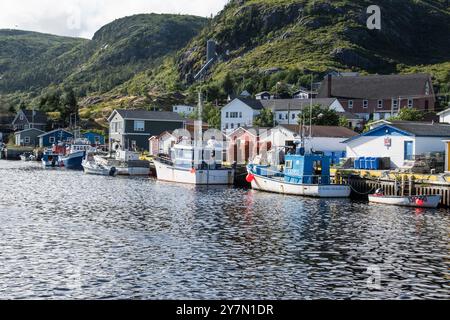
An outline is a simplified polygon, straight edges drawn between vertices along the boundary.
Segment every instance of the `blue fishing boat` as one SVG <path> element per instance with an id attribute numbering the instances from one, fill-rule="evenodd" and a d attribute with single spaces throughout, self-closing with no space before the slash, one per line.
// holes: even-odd
<path id="1" fill-rule="evenodd" d="M 350 196 L 351 192 L 351 186 L 331 184 L 330 174 L 331 158 L 319 152 L 306 154 L 304 147 L 300 147 L 298 142 L 295 154 L 286 155 L 285 160 L 285 164 L 282 170 L 266 165 L 250 164 L 247 169 L 248 171 L 247 181 L 252 184 L 252 188 L 256 190 L 292 195 L 326 198 L 345 198 Z"/>
<path id="2" fill-rule="evenodd" d="M 85 139 L 76 139 L 67 149 L 68 152 L 64 156 L 60 156 L 60 160 L 65 168 L 71 170 L 83 170 L 82 162 L 85 157 L 87 152 L 96 152 L 95 148 L 91 147 L 90 142 Z"/>
<path id="3" fill-rule="evenodd" d="M 41 161 L 43 166 L 46 168 L 55 168 L 60 167 L 61 164 L 59 159 L 60 155 L 60 154 L 51 149 L 47 149 L 43 154 Z"/>

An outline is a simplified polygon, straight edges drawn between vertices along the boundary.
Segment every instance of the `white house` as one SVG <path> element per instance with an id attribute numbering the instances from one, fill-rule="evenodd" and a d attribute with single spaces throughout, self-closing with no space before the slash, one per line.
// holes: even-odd
<path id="1" fill-rule="evenodd" d="M 268 108 L 272 110 L 274 114 L 274 121 L 278 124 L 297 124 L 303 110 L 309 110 L 311 105 L 319 105 L 323 108 L 327 108 L 335 111 L 339 113 L 346 113 L 343 107 L 337 99 L 333 98 L 330 99 L 326 98 L 324 99 L 314 99 L 310 100 L 304 99 L 283 99 L 260 101 L 264 108 Z"/>
<path id="2" fill-rule="evenodd" d="M 176 105 L 174 106 L 173 107 L 173 112 L 180 114 L 188 115 L 192 114 L 195 110 L 195 107 L 186 105 Z"/>
<path id="3" fill-rule="evenodd" d="M 162 133 L 162 134 L 158 136 L 154 136 L 149 139 L 149 153 L 152 155 L 165 154 L 169 154 L 171 148 L 176 144 L 178 140 L 176 136 L 171 133 L 167 131 Z"/>
<path id="4" fill-rule="evenodd" d="M 325 152 L 325 154 L 332 156 L 336 162 L 341 158 L 345 157 L 346 147 L 342 142 L 359 134 L 345 127 L 331 126 L 313 126 L 311 131 L 309 126 L 304 126 L 305 146 L 306 150 L 312 150 Z M 270 142 L 270 145 L 274 148 L 281 148 L 289 146 L 294 146 L 294 142 L 300 140 L 301 136 L 301 125 L 280 125 L 270 130 L 266 136 L 261 137 L 261 142 Z"/>
<path id="5" fill-rule="evenodd" d="M 450 108 L 447 109 L 437 114 L 440 118 L 440 123 L 450 123 Z"/>
<path id="6" fill-rule="evenodd" d="M 236 98 L 222 108 L 221 113 L 221 130 L 225 132 L 225 133 L 229 133 L 242 126 L 245 127 L 252 127 L 255 117 L 259 115 L 261 110 L 264 108 L 260 100 L 241 98 Z"/>
<path id="7" fill-rule="evenodd" d="M 405 167 L 406 161 L 413 161 L 415 157 L 431 153 L 438 152 L 443 153 L 445 150 L 445 145 L 442 140 L 450 140 L 450 125 L 419 122 L 394 122 L 382 124 L 361 135 L 349 139 L 343 142 L 347 145 L 347 157 L 351 158 L 368 157 L 373 157 L 390 158 L 391 162 L 391 168 L 395 169 Z"/>

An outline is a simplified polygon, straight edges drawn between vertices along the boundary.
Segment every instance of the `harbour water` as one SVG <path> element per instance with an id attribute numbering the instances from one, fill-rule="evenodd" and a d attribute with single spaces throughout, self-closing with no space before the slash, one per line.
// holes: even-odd
<path id="1" fill-rule="evenodd" d="M 347 200 L 326 200 L 284 196 L 234 188 L 203 188 L 164 183 L 145 178 L 119 178 L 88 176 L 80 172 L 42 169 L 38 163 L 0 161 L 0 298 L 29 299 L 340 299 L 450 299 L 450 255 L 449 251 L 450 209 L 431 210 L 391 207 Z"/>

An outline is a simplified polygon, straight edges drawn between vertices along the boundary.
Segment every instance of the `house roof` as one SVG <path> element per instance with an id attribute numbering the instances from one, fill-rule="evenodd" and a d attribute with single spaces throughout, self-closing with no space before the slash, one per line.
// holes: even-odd
<path id="1" fill-rule="evenodd" d="M 442 111 L 436 114 L 439 116 L 449 113 L 450 113 L 450 108 L 446 108 L 448 109 Z"/>
<path id="2" fill-rule="evenodd" d="M 43 133 L 44 131 L 34 128 L 28 128 L 30 129 L 26 129 L 15 133 L 15 135 L 17 135 L 27 132 L 31 131 L 35 131 L 39 133 L 41 132 Z M 39 135 L 38 137 L 40 137 Z"/>
<path id="3" fill-rule="evenodd" d="M 347 142 L 358 139 L 358 138 L 370 135 L 375 132 L 384 128 L 390 128 L 409 136 L 424 137 L 432 137 L 443 138 L 450 137 L 450 124 L 431 123 L 419 122 L 393 121 L 376 127 L 362 134 L 349 139 L 344 142 Z"/>
<path id="4" fill-rule="evenodd" d="M 255 95 L 256 96 L 260 96 L 264 94 L 269 94 L 270 96 L 270 92 L 266 91 L 262 91 L 264 92 L 260 92 Z"/>
<path id="5" fill-rule="evenodd" d="M 67 133 L 68 134 L 73 136 L 73 134 L 72 133 L 67 131 L 68 130 L 60 129 L 56 129 L 48 132 L 45 132 L 38 137 L 43 137 L 49 135 L 54 134 L 54 133 L 62 131 Z"/>
<path id="6" fill-rule="evenodd" d="M 262 132 L 273 129 L 269 127 L 239 127 L 228 134 L 225 136 L 229 137 L 235 135 L 238 131 L 242 131 L 242 134 L 247 133 L 251 134 L 251 135 L 255 136 L 254 132 L 256 135 L 260 135 Z"/>
<path id="7" fill-rule="evenodd" d="M 183 122 L 187 120 L 177 113 L 171 112 L 149 111 L 142 109 L 124 110 L 126 109 L 116 109 L 111 115 L 108 120 L 110 120 L 115 113 L 118 113 L 122 118 L 127 119 L 134 119 L 151 120 L 170 121 Z"/>
<path id="8" fill-rule="evenodd" d="M 392 126 L 399 129 L 410 133 L 416 136 L 431 137 L 450 137 L 450 124 L 428 123 L 421 122 L 393 121 L 391 125 Z"/>
<path id="9" fill-rule="evenodd" d="M 44 124 L 47 123 L 47 116 L 45 112 L 34 110 L 35 114 L 34 115 L 34 123 L 40 123 Z M 21 110 L 24 114 L 28 121 L 31 122 L 33 121 L 33 110 Z"/>
<path id="10" fill-rule="evenodd" d="M 337 126 L 316 126 L 312 125 L 312 133 L 313 137 L 318 137 L 341 138 L 349 138 L 354 137 L 359 135 L 349 128 Z M 302 129 L 300 125 L 281 125 L 278 127 L 282 127 L 292 132 L 297 133 Z M 305 126 L 305 131 L 309 133 L 309 126 Z"/>
<path id="11" fill-rule="evenodd" d="M 393 97 L 420 97 L 425 95 L 425 89 L 427 81 L 429 81 L 431 93 L 433 89 L 429 74 L 421 74 L 393 75 L 376 75 L 364 76 L 342 77 L 332 77 L 332 87 L 331 94 L 333 97 L 363 99 L 389 99 Z M 328 80 L 326 77 L 321 84 L 318 96 L 322 98 L 327 97 L 328 91 Z"/>
<path id="12" fill-rule="evenodd" d="M 271 100 L 260 100 L 260 101 L 264 108 L 269 108 L 273 111 L 284 111 L 289 109 L 292 110 L 302 110 L 306 108 L 310 108 L 311 103 L 311 99 L 275 99 Z M 330 107 L 336 100 L 336 98 L 324 98 L 320 99 L 312 99 L 313 105 L 320 105 L 323 107 Z"/>
<path id="13" fill-rule="evenodd" d="M 264 107 L 262 103 L 263 100 L 260 100 L 249 98 L 238 97 L 237 100 L 239 100 L 244 103 L 250 107 L 255 110 L 262 110 Z"/>

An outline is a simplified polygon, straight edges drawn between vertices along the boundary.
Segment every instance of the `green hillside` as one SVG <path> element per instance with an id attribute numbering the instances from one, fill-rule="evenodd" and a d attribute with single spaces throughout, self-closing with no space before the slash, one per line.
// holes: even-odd
<path id="1" fill-rule="evenodd" d="M 449 2 L 445 0 L 426 1 L 406 0 L 399 1 L 387 0 L 377 1 L 382 11 L 382 30 L 368 30 L 366 26 L 366 9 L 374 1 L 322 0 L 238 0 L 230 2 L 208 27 L 175 57 L 167 60 L 156 73 L 138 75 L 135 82 L 131 81 L 128 86 L 147 85 L 143 91 L 169 92 L 178 89 L 192 91 L 192 82 L 185 81 L 198 72 L 206 61 L 205 42 L 211 38 L 218 42 L 221 59 L 208 73 L 207 90 L 215 99 L 218 92 L 224 98 L 223 81 L 226 75 L 232 80 L 234 92 L 246 89 L 251 92 L 270 90 L 280 81 L 296 85 L 308 85 L 311 72 L 318 81 L 324 73 L 331 69 L 369 73 L 387 73 L 425 71 L 437 73 L 437 83 L 444 87 L 450 82 L 450 38 L 445 30 L 450 30 L 450 13 Z M 270 70 L 280 70 L 273 74 Z"/>
<path id="2" fill-rule="evenodd" d="M 79 97 L 105 93 L 133 77 L 137 72 L 153 67 L 164 57 L 175 52 L 186 45 L 205 25 L 206 19 L 192 16 L 144 14 L 119 19 L 101 28 L 94 36 L 92 40 L 74 39 L 31 32 L 0 30 L 0 93 L 4 103 L 17 104 L 19 100 L 29 101 L 40 95 L 67 87 L 73 88 Z"/>
<path id="3" fill-rule="evenodd" d="M 227 95 L 246 90 L 253 93 L 264 90 L 279 91 L 286 94 L 300 86 L 309 86 L 311 79 L 318 82 L 330 70 L 352 71 L 387 74 L 394 73 L 429 72 L 433 75 L 438 91 L 444 95 L 450 93 L 450 8 L 449 0 L 377 0 L 382 12 L 382 30 L 369 30 L 366 26 L 367 14 L 365 9 L 374 2 L 368 0 L 231 0 L 213 20 L 189 16 L 175 15 L 138 15 L 117 20 L 101 28 L 92 40 L 72 39 L 24 32 L 0 31 L 0 106 L 18 105 L 21 100 L 39 102 L 42 95 L 52 101 L 56 93 L 64 88 L 73 88 L 79 99 L 84 118 L 105 119 L 104 115 L 118 107 L 156 107 L 169 108 L 172 103 L 194 103 L 197 87 L 202 84 L 206 92 L 208 102 L 224 101 Z M 206 62 L 206 42 L 210 38 L 217 42 L 219 59 L 208 71 L 202 81 L 193 81 L 193 77 Z"/>

